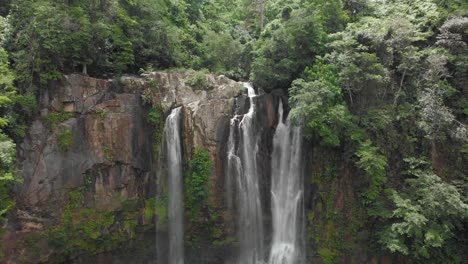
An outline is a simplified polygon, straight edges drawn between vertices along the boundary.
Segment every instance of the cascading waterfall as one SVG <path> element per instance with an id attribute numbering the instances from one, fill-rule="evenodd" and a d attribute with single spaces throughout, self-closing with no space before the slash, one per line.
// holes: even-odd
<path id="1" fill-rule="evenodd" d="M 239 254 L 237 259 L 237 263 L 242 264 L 254 264 L 263 262 L 264 254 L 264 244 L 263 221 L 258 174 L 257 171 L 257 158 L 258 146 L 257 137 L 254 132 L 253 122 L 253 118 L 255 111 L 255 103 L 253 99 L 256 95 L 253 88 L 250 84 L 246 83 L 244 85 L 247 89 L 250 102 L 249 112 L 241 117 L 237 115 L 231 119 L 231 124 L 228 145 L 228 184 L 235 184 L 236 195 L 237 201 L 236 205 L 237 211 L 237 225 L 239 244 Z M 228 186 L 228 205 L 233 206 L 232 194 Z M 235 138 L 239 138 L 239 143 L 237 146 Z"/>
<path id="2" fill-rule="evenodd" d="M 168 212 L 169 234 L 169 241 L 170 245 L 169 250 L 169 259 L 168 263 L 173 264 L 184 264 L 184 253 L 183 238 L 184 234 L 183 230 L 183 216 L 182 193 L 182 159 L 180 135 L 180 129 L 181 107 L 172 110 L 171 114 L 167 117 L 165 127 L 165 133 L 168 168 L 169 194 Z"/>
<path id="3" fill-rule="evenodd" d="M 269 258 L 269 264 L 295 264 L 300 263 L 301 253 L 303 255 L 301 239 L 299 238 L 301 226 L 303 186 L 301 174 L 301 135 L 300 128 L 292 126 L 289 121 L 283 122 L 283 108 L 281 100 L 278 111 L 279 117 L 279 122 L 274 135 L 273 143 L 272 166 L 271 191 L 272 203 L 273 234 L 272 245 Z"/>

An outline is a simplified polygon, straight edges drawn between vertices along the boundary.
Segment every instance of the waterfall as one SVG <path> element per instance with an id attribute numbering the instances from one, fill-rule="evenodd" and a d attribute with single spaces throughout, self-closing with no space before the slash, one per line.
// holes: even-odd
<path id="1" fill-rule="evenodd" d="M 254 98 L 256 95 L 253 88 L 250 84 L 246 83 L 244 85 L 247 89 L 250 102 L 250 107 L 247 113 L 241 117 L 237 115 L 232 118 L 228 143 L 228 167 L 227 186 L 228 206 L 234 207 L 233 195 L 230 187 L 231 183 L 236 191 L 237 227 L 239 246 L 239 251 L 237 263 L 242 264 L 255 264 L 263 262 L 264 254 L 264 248 L 263 217 L 260 196 L 260 192 L 257 166 L 258 138 L 254 130 L 253 121 L 255 110 L 255 105 Z M 239 144 L 235 144 L 238 137 Z"/>
<path id="2" fill-rule="evenodd" d="M 165 127 L 165 134 L 168 166 L 169 196 L 168 212 L 169 236 L 169 264 L 184 264 L 184 249 L 183 240 L 184 232 L 183 221 L 182 186 L 182 159 L 180 135 L 180 127 L 181 107 L 172 110 L 171 114 L 167 117 Z"/>
<path id="3" fill-rule="evenodd" d="M 273 139 L 272 172 L 271 185 L 273 233 L 272 245 L 269 258 L 269 264 L 295 264 L 300 263 L 300 258 L 303 253 L 301 239 L 299 238 L 301 230 L 302 202 L 303 190 L 303 186 L 301 174 L 301 135 L 300 128 L 292 126 L 289 121 L 283 122 L 283 108 L 281 100 L 278 111 L 279 117 L 279 122 Z"/>

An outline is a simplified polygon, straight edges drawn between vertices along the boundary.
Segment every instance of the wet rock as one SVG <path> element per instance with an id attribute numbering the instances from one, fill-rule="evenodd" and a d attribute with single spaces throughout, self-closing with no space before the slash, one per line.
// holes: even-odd
<path id="1" fill-rule="evenodd" d="M 193 75 L 188 73 L 167 73 L 157 72 L 142 76 L 125 76 L 118 80 L 103 80 L 76 74 L 68 75 L 61 81 L 53 84 L 40 95 L 40 115 L 34 121 L 24 140 L 18 147 L 19 159 L 19 167 L 24 180 L 16 190 L 17 207 L 8 226 L 10 234 L 6 236 L 12 249 L 7 253 L 7 258 L 14 262 L 21 258 L 26 263 L 32 263 L 32 257 L 23 250 L 22 241 L 28 233 L 47 229 L 59 222 L 63 211 L 69 200 L 68 192 L 86 185 L 85 200 L 86 207 L 104 211 L 120 210 L 121 201 L 131 199 L 146 199 L 154 195 L 155 182 L 160 174 L 153 152 L 153 128 L 145 119 L 150 106 L 142 99 L 145 95 L 154 104 L 160 104 L 164 112 L 168 113 L 174 106 L 183 106 L 183 135 L 186 159 L 190 158 L 192 152 L 197 146 L 209 150 L 215 164 L 211 179 L 218 196 L 223 196 L 215 186 L 222 186 L 222 167 L 221 158 L 224 154 L 220 148 L 229 128 L 229 120 L 233 110 L 234 98 L 241 95 L 242 85 L 223 76 L 207 75 L 206 79 L 212 88 L 205 90 L 194 89 L 186 84 L 186 80 Z M 46 125 L 45 118 L 52 113 L 70 113 L 69 119 L 59 123 L 53 128 Z M 71 134 L 70 143 L 66 150 L 60 148 L 59 134 L 65 130 L 69 130 Z M 43 258 L 48 259 L 50 251 L 43 249 Z"/>

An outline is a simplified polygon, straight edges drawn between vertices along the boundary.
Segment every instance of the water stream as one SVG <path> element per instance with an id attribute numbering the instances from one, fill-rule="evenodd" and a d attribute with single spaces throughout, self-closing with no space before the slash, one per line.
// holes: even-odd
<path id="1" fill-rule="evenodd" d="M 237 264 L 250 264 L 263 263 L 264 253 L 264 241 L 263 218 L 262 208 L 260 198 L 259 181 L 257 167 L 258 137 L 255 132 L 253 123 L 255 111 L 255 91 L 250 84 L 246 83 L 243 85 L 247 88 L 250 105 L 248 112 L 242 116 L 235 115 L 231 120 L 230 134 L 228 142 L 228 184 L 235 184 L 237 216 L 237 228 L 239 244 L 239 252 L 237 260 Z M 228 193 L 228 205 L 233 206 L 232 193 Z M 239 138 L 237 145 L 236 138 Z"/>
<path id="2" fill-rule="evenodd" d="M 182 159 L 180 133 L 181 113 L 181 107 L 172 110 L 171 114 L 167 117 L 165 127 L 165 135 L 168 166 L 169 197 L 168 210 L 169 238 L 169 264 L 184 264 L 184 236 L 183 217 L 182 190 L 183 186 L 182 169 Z"/>
<path id="3" fill-rule="evenodd" d="M 301 174 L 301 135 L 300 128 L 292 126 L 289 121 L 283 122 L 283 107 L 281 101 L 278 109 L 279 121 L 275 133 L 273 141 L 271 191 L 271 197 L 273 232 L 272 246 L 270 252 L 268 264 L 295 264 L 300 263 L 302 251 L 302 243 L 300 238 L 302 209 L 303 184 Z"/>

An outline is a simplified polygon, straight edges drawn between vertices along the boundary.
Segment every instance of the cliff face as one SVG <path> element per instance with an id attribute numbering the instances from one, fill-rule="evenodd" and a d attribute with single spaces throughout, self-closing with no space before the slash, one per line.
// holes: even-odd
<path id="1" fill-rule="evenodd" d="M 64 245 L 75 238 L 74 244 L 87 243 L 86 239 L 96 235 L 98 231 L 108 232 L 119 222 L 114 214 L 122 209 L 123 201 L 143 200 L 149 193 L 148 187 L 155 172 L 151 144 L 151 127 L 145 119 L 147 109 L 142 104 L 140 95 L 136 93 L 121 92 L 117 83 L 110 80 L 102 80 L 76 75 L 70 75 L 43 92 L 40 99 L 41 115 L 35 119 L 24 141 L 19 147 L 19 167 L 24 181 L 16 190 L 17 207 L 10 221 L 10 230 L 5 239 L 7 263 L 31 263 L 55 261 L 63 261 L 61 254 L 77 245 Z M 88 222 L 98 222 L 100 213 L 109 215 L 110 222 L 99 226 L 84 225 Z M 98 245 L 89 244 L 80 248 L 85 252 L 99 252 L 105 250 Z M 70 232 L 74 232 L 74 237 L 50 238 L 60 233 Z M 88 228 L 88 233 L 83 240 L 80 236 L 83 228 Z M 58 244 L 53 246 L 52 239 Z M 68 230 L 72 226 L 73 231 Z"/>
<path id="2" fill-rule="evenodd" d="M 163 177 L 155 150 L 162 142 L 155 142 L 154 134 L 161 128 L 149 123 L 146 117 L 152 104 L 162 113 L 167 114 L 173 106 L 183 106 L 183 128 L 184 154 L 188 159 L 196 146 L 208 150 L 214 162 L 214 167 L 210 184 L 216 197 L 222 197 L 222 155 L 223 147 L 221 143 L 227 135 L 229 127 L 229 119 L 233 111 L 234 98 L 241 95 L 242 85 L 222 76 L 206 76 L 206 87 L 195 90 L 184 83 L 192 75 L 181 73 L 152 73 L 143 78 L 124 77 L 119 80 L 101 80 L 79 75 L 69 75 L 42 93 L 40 101 L 41 113 L 34 121 L 24 141 L 19 147 L 19 167 L 24 180 L 16 191 L 17 207 L 11 218 L 9 230 L 2 244 L 9 263 L 35 263 L 39 259 L 43 262 L 52 261 L 61 249 L 51 245 L 51 229 L 71 224 L 78 233 L 86 232 L 86 227 L 81 230 L 79 226 L 86 220 L 95 221 L 98 214 L 112 214 L 111 221 L 98 227 L 99 231 L 111 233 L 119 229 L 123 237 L 118 240 L 133 239 L 136 233 L 142 233 L 135 227 L 132 231 L 118 215 L 123 213 L 131 216 L 135 226 L 146 226 L 149 231 L 158 213 L 148 210 L 157 188 L 159 178 Z M 76 256 L 107 251 L 111 246 L 98 247 L 80 246 L 86 239 L 78 238 L 77 244 L 69 246 L 79 249 Z M 34 236 L 34 251 L 24 246 L 26 240 Z M 135 201 L 136 205 L 131 209 L 125 208 L 128 201 Z M 66 212 L 76 216 L 72 219 L 66 219 Z"/>
<path id="3" fill-rule="evenodd" d="M 17 206 L 11 215 L 6 234 L 1 243 L 7 263 L 167 263 L 167 175 L 165 171 L 164 143 L 162 138 L 164 121 L 172 108 L 182 106 L 182 151 L 185 171 L 197 147 L 208 150 L 213 165 L 209 179 L 209 199 L 203 213 L 203 224 L 192 223 L 186 218 L 186 255 L 191 264 L 223 263 L 236 253 L 235 232 L 235 210 L 226 209 L 226 157 L 231 117 L 248 113 L 249 103 L 242 84 L 221 76 L 205 75 L 200 83 L 193 84 L 194 74 L 157 72 L 138 77 L 127 76 L 116 80 L 102 80 L 79 75 L 68 75 L 40 95 L 40 113 L 34 121 L 24 141 L 19 147 L 19 167 L 24 180 L 15 190 Z M 304 147 L 305 206 L 308 232 L 303 236 L 307 241 L 309 259 L 319 264 L 324 259 L 343 260 L 347 263 L 377 263 L 386 259 L 371 258 L 372 253 L 364 243 L 368 236 L 363 230 L 361 219 L 363 212 L 358 203 L 357 189 L 362 182 L 339 149 L 333 153 L 312 144 Z M 262 93 L 253 99 L 256 106 L 252 129 L 258 140 L 258 172 L 267 244 L 271 239 L 270 185 L 272 142 L 277 120 L 278 101 L 287 102 L 283 92 L 277 90 L 268 94 Z"/>
<path id="4" fill-rule="evenodd" d="M 28 208 L 40 208 L 38 214 L 54 216 L 54 212 L 61 211 L 56 207 L 63 204 L 63 196 L 67 191 L 84 185 L 87 175 L 92 178 L 94 188 L 93 199 L 97 206 L 110 206 L 110 200 L 118 194 L 126 198 L 136 197 L 141 184 L 148 180 L 149 174 L 152 170 L 152 156 L 149 142 L 151 128 L 145 120 L 146 109 L 142 105 L 139 94 L 117 93 L 116 88 L 111 81 L 94 79 L 76 75 L 66 76 L 64 81 L 48 91 L 43 97 L 41 116 L 34 121 L 28 135 L 19 148 L 20 166 L 24 181 L 18 191 L 18 200 L 21 207 Z M 56 123 L 47 125 L 48 118 L 57 113 L 67 120 L 50 121 Z M 60 134 L 67 130 L 72 132 L 68 139 L 61 138 Z M 62 140 L 70 140 L 66 149 L 61 149 Z"/>

